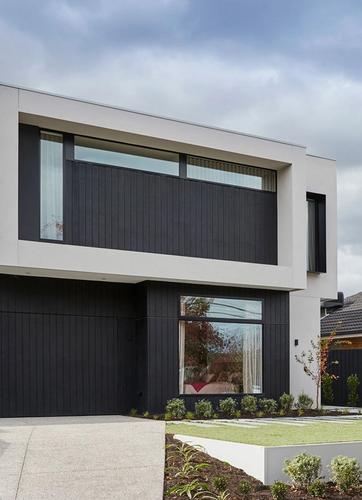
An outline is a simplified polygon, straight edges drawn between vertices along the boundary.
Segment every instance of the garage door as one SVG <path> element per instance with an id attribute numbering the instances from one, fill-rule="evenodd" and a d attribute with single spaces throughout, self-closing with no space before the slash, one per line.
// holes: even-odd
<path id="1" fill-rule="evenodd" d="M 38 416 L 115 414 L 130 410 L 131 403 L 132 384 L 129 373 L 129 362 L 132 349 L 132 341 L 134 324 L 133 320 L 109 315 L 60 314 L 45 312 L 48 308 L 47 297 L 43 296 L 39 304 L 43 303 L 44 312 L 0 311 L 0 413 L 1 417 L 16 416 Z"/>

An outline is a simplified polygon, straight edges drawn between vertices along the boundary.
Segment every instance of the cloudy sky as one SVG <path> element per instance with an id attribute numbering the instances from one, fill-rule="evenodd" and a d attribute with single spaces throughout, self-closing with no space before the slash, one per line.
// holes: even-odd
<path id="1" fill-rule="evenodd" d="M 291 141 L 307 145 L 309 152 L 335 158 L 338 163 L 339 193 L 339 288 L 349 294 L 362 290 L 362 102 L 362 0 L 50 0 L 43 2 L 32 0 L 0 0 L 0 81 L 176 117 Z"/>

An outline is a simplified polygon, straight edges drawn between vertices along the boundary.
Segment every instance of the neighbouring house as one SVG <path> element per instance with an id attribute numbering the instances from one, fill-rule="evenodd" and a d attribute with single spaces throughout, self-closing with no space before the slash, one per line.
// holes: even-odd
<path id="1" fill-rule="evenodd" d="M 222 397 L 249 393 L 277 399 L 283 392 L 315 394 L 312 383 L 294 357 L 320 333 L 320 298 L 336 298 L 336 162 L 307 154 L 304 146 L 25 89 L 2 85 L 0 89 L 0 355 L 0 416 L 108 414 L 127 412 L 133 407 L 160 413 L 168 399 L 181 396 L 190 408 L 197 399 L 206 396 L 216 402 Z"/>
<path id="2" fill-rule="evenodd" d="M 321 336 L 326 337 L 332 332 L 336 332 L 336 340 L 333 344 L 330 352 L 331 372 L 339 377 L 334 382 L 334 403 L 340 405 L 346 405 L 348 397 L 346 380 L 350 374 L 357 374 L 361 382 L 359 389 L 359 399 L 362 404 L 362 291 L 344 299 L 343 293 L 338 293 L 338 300 L 334 301 L 327 300 L 321 302 Z M 334 364 L 335 360 L 339 363 Z"/>

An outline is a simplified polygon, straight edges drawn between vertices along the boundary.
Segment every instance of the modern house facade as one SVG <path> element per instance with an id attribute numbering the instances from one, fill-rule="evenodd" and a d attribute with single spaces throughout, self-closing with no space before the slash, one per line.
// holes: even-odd
<path id="1" fill-rule="evenodd" d="M 336 173 L 334 161 L 306 154 L 306 147 L 234 132 L 5 85 L 0 86 L 0 353 L 0 416 L 101 414 L 129 412 L 130 408 L 160 412 L 169 398 L 182 396 L 189 407 L 202 396 L 214 400 L 249 393 L 277 398 L 284 392 L 314 394 L 310 381 L 293 357 L 320 333 L 320 299 L 336 297 Z"/>

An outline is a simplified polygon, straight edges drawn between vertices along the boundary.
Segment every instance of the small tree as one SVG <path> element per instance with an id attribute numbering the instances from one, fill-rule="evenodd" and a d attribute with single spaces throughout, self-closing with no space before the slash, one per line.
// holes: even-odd
<path id="1" fill-rule="evenodd" d="M 321 389 L 322 379 L 326 374 L 329 374 L 329 370 L 332 365 L 338 364 L 338 361 L 329 362 L 329 352 L 333 343 L 337 343 L 335 339 L 336 331 L 334 331 L 327 337 L 322 339 L 318 339 L 318 341 L 311 340 L 311 347 L 307 352 L 303 351 L 300 355 L 301 356 L 295 355 L 296 361 L 302 365 L 304 371 L 313 381 L 316 387 L 316 406 L 319 410 L 319 402 Z M 329 375 L 334 379 L 339 378 L 333 374 Z"/>

